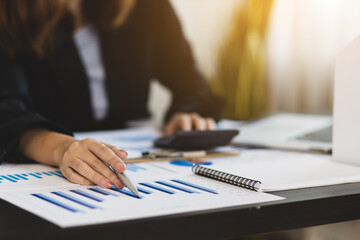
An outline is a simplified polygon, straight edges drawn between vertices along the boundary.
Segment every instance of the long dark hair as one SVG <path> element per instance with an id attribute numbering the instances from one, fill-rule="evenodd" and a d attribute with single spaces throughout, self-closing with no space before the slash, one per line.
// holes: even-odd
<path id="1" fill-rule="evenodd" d="M 20 53 L 33 53 L 39 56 L 43 56 L 45 51 L 51 46 L 54 40 L 54 33 L 59 21 L 68 13 L 66 0 L 0 0 L 0 49 L 7 54 L 12 55 Z M 118 27 L 125 21 L 131 10 L 135 0 L 82 0 L 82 14 L 85 21 L 94 23 L 100 27 L 109 28 L 114 28 Z"/>

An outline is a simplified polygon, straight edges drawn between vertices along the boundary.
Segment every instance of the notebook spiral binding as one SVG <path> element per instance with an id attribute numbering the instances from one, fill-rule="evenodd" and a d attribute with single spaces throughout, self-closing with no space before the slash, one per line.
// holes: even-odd
<path id="1" fill-rule="evenodd" d="M 201 165 L 193 165 L 192 170 L 194 173 L 203 176 L 223 182 L 224 182 L 244 188 L 257 191 L 261 191 L 261 183 L 260 181 L 242 177 L 231 174 L 216 170 L 200 166 Z"/>

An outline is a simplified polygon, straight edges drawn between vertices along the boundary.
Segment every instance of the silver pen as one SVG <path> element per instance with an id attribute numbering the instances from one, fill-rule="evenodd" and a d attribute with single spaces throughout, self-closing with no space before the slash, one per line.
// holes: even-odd
<path id="1" fill-rule="evenodd" d="M 131 192 L 132 192 L 138 197 L 140 197 L 140 195 L 137 189 L 125 173 L 120 173 L 116 171 L 115 172 L 116 174 L 119 178 Z"/>
<path id="2" fill-rule="evenodd" d="M 104 162 L 118 177 L 125 185 L 128 189 L 138 197 L 140 197 L 140 195 L 137 189 L 126 174 L 124 173 L 120 173 L 116 171 L 108 164 Z"/>

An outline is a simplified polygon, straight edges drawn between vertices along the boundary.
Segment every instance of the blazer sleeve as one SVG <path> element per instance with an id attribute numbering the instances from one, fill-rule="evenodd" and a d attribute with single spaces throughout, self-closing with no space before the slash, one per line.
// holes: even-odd
<path id="1" fill-rule="evenodd" d="M 212 117 L 216 120 L 220 119 L 224 105 L 224 101 L 219 97 L 213 94 L 204 78 L 200 74 L 195 65 L 194 59 L 192 55 L 190 47 L 183 34 L 180 23 L 169 1 L 165 0 L 152 1 L 153 7 L 156 3 L 156 13 L 154 26 L 156 51 L 155 70 L 155 77 L 164 85 L 170 89 L 173 94 L 173 98 L 171 106 L 167 114 L 167 120 L 174 112 L 196 112 L 205 117 Z"/>
<path id="2" fill-rule="evenodd" d="M 18 153 L 18 147 L 19 139 L 23 131 L 27 129 L 36 127 L 45 128 L 54 131 L 71 135 L 72 133 L 63 127 L 55 123 L 48 120 L 31 109 L 31 100 L 27 85 L 26 77 L 22 69 L 20 62 L 0 52 L 0 163 L 4 161 L 12 162 L 25 161 L 27 160 Z"/>

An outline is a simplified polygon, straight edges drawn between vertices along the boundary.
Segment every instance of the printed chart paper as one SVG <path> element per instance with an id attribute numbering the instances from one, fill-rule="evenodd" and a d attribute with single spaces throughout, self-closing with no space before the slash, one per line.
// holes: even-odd
<path id="1" fill-rule="evenodd" d="M 0 197 L 5 200 L 39 216 L 61 227 L 71 227 L 120 221 L 196 211 L 234 206 L 279 200 L 283 198 L 268 194 L 251 191 L 213 180 L 194 175 L 190 169 L 186 172 L 179 173 L 173 170 L 151 163 L 127 164 L 127 174 L 137 186 L 141 196 L 137 198 L 127 188 L 121 189 L 106 189 L 95 186 L 83 186 L 68 182 L 57 169 L 38 164 L 16 165 L 0 165 Z"/>

